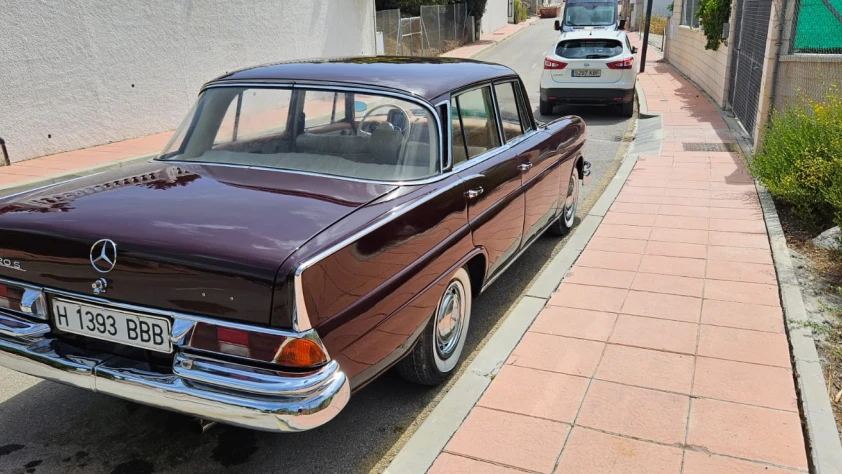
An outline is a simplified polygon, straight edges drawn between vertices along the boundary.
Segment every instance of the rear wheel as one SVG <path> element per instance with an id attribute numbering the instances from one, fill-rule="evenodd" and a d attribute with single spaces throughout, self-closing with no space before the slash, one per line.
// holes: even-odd
<path id="1" fill-rule="evenodd" d="M 624 117 L 632 117 L 633 115 L 634 105 L 634 101 L 629 101 L 631 102 L 621 104 L 620 107 L 620 115 Z"/>
<path id="2" fill-rule="evenodd" d="M 576 210 L 578 202 L 579 192 L 579 175 L 577 167 L 574 165 L 567 188 L 567 194 L 562 207 L 562 211 L 559 217 L 547 230 L 549 234 L 560 236 L 566 235 L 574 226 Z"/>
<path id="3" fill-rule="evenodd" d="M 548 102 L 543 101 L 539 101 L 539 111 L 541 115 L 543 115 L 547 116 L 552 115 L 553 111 L 553 104 Z"/>
<path id="4" fill-rule="evenodd" d="M 408 381 L 424 385 L 436 385 L 447 379 L 453 372 L 460 359 L 467 333 L 471 315 L 472 293 L 470 279 L 465 268 L 460 268 L 449 281 L 433 316 L 410 354 L 399 363 L 397 367 L 401 376 Z"/>

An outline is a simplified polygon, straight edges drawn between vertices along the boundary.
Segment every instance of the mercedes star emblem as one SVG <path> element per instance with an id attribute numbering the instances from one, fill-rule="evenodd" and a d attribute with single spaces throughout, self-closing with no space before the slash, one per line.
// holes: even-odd
<path id="1" fill-rule="evenodd" d="M 117 259 L 117 246 L 111 239 L 101 239 L 94 244 L 91 248 L 90 255 L 90 261 L 93 267 L 97 272 L 104 273 L 110 272 L 115 266 Z"/>

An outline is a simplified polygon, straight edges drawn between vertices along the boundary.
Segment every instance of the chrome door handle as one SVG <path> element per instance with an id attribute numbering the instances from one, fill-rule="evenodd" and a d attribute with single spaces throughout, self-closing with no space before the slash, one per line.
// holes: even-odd
<path id="1" fill-rule="evenodd" d="M 526 162 L 528 163 L 524 163 L 518 166 L 518 169 L 525 172 L 526 171 L 527 171 L 533 167 L 533 164 L 530 162 Z"/>
<path id="2" fill-rule="evenodd" d="M 477 187 L 477 188 L 469 190 L 464 193 L 465 197 L 469 199 L 473 199 L 481 195 L 484 191 L 485 190 L 481 187 Z"/>

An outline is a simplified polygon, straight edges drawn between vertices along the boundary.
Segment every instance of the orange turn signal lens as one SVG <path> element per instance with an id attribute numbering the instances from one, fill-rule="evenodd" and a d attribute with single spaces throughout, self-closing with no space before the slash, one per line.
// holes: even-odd
<path id="1" fill-rule="evenodd" d="M 319 345 L 312 341 L 307 339 L 289 339 L 281 348 L 275 360 L 278 365 L 289 367 L 297 367 L 301 368 L 314 366 L 326 362 L 326 357 Z"/>

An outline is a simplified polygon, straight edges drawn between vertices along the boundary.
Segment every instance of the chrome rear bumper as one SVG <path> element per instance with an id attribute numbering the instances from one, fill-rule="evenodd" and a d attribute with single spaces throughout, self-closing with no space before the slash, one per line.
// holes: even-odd
<path id="1" fill-rule="evenodd" d="M 316 371 L 302 374 L 267 370 L 181 353 L 175 354 L 172 375 L 149 371 L 144 363 L 69 347 L 49 336 L 50 327 L 46 324 L 0 313 L 0 366 L 45 379 L 78 387 L 147 405 L 251 429 L 274 432 L 297 432 L 315 428 L 334 418 L 346 405 L 350 396 L 350 383 L 335 360 Z"/>

